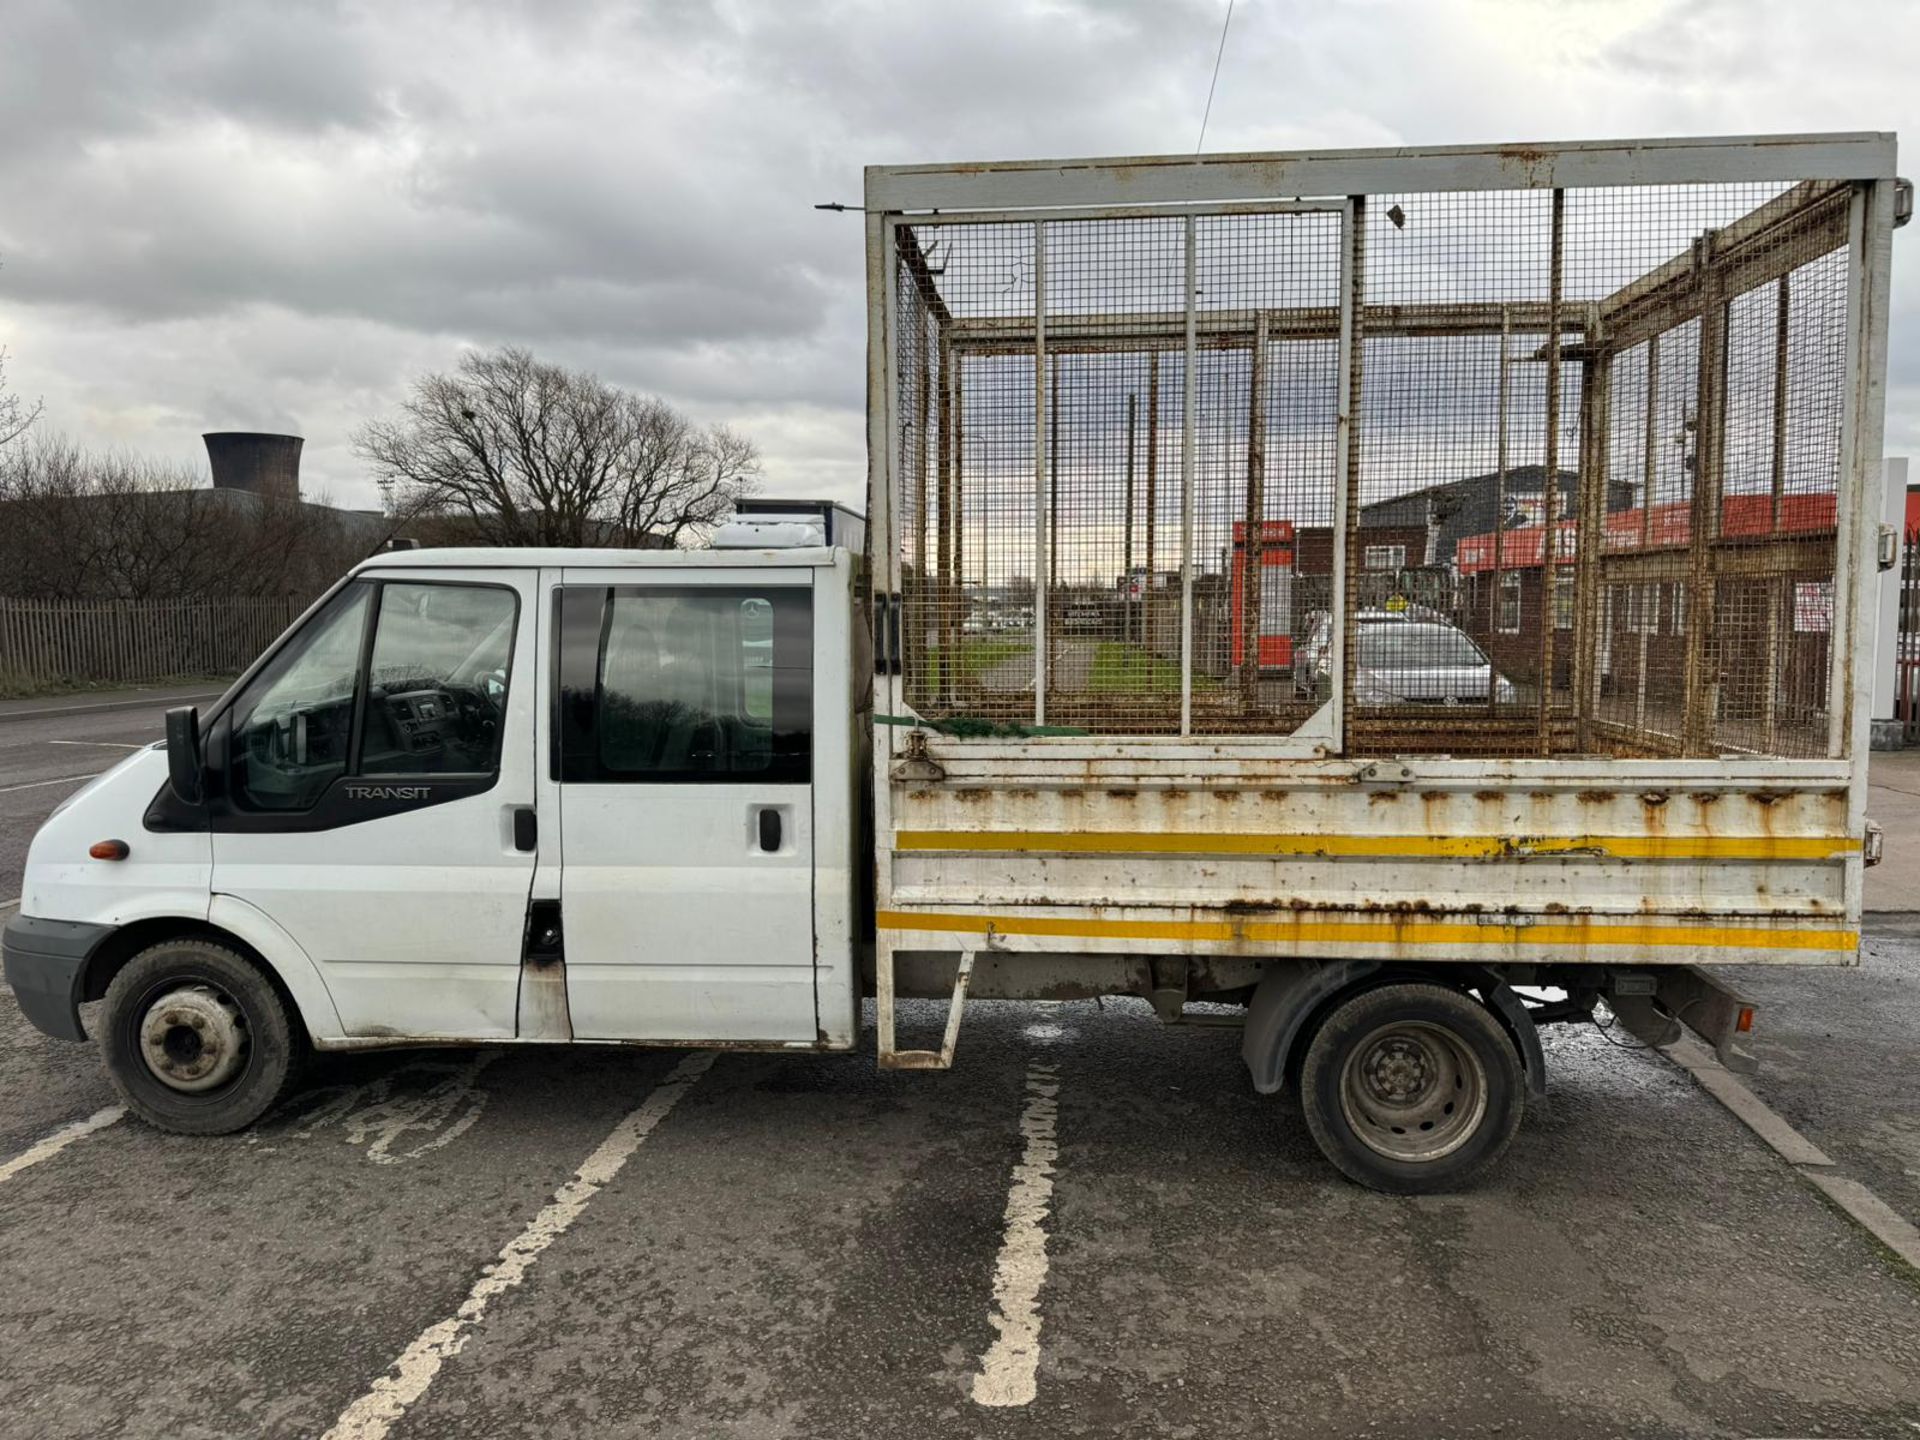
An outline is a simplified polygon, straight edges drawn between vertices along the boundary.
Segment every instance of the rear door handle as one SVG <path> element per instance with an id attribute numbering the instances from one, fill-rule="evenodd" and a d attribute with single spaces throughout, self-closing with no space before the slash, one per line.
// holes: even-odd
<path id="1" fill-rule="evenodd" d="M 530 807 L 520 807 L 513 810 L 512 823 L 513 842 L 516 850 L 522 852 L 533 852 L 537 846 L 537 819 L 535 810 Z"/>
<path id="2" fill-rule="evenodd" d="M 768 853 L 778 852 L 782 842 L 782 824 L 779 810 L 771 807 L 760 809 L 758 820 L 759 844 L 762 851 Z"/>

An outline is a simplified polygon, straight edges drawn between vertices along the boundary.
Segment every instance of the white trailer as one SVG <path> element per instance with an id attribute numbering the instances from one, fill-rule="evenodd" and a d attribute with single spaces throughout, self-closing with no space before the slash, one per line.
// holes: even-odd
<path id="1" fill-rule="evenodd" d="M 218 702 L 71 799 L 37 836 L 5 947 L 8 981 L 37 1025 L 77 1040 L 91 999 L 111 1073 L 139 1114 L 182 1131 L 236 1129 L 276 1102 L 305 1047 L 576 1041 L 848 1050 L 871 994 L 880 1064 L 933 1070 L 953 1064 L 966 999 L 1139 995 L 1172 1024 L 1244 1012 L 1242 1049 L 1257 1090 L 1297 1087 L 1319 1146 L 1351 1178 L 1398 1191 L 1457 1185 L 1501 1154 L 1545 1078 L 1537 1027 L 1610 1008 L 1644 1037 L 1692 1025 L 1736 1064 L 1753 1009 L 1710 975 L 1715 963 L 1853 964 L 1873 832 L 1865 815 L 1890 235 L 1910 203 L 1885 134 L 871 169 L 865 196 L 871 487 L 863 556 L 835 546 L 821 506 L 751 517 L 711 553 L 418 551 L 366 561 Z M 905 1048 L 895 1022 L 899 995 L 950 999 L 937 1048 Z"/>

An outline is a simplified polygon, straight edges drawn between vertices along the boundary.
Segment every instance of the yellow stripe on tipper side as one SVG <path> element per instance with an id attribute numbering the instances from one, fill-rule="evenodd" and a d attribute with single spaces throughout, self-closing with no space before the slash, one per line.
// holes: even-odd
<path id="1" fill-rule="evenodd" d="M 911 830 L 896 832 L 895 849 L 906 852 L 1040 853 L 1074 855 L 1139 855 L 1162 854 L 1409 859 L 1504 859 L 1590 857 L 1636 860 L 1706 860 L 1783 861 L 1840 859 L 1860 848 L 1857 839 L 1826 836 L 1715 836 L 1616 835 L 1534 836 L 1294 834 L 1202 832 L 1139 832 L 943 831 Z"/>
<path id="2" fill-rule="evenodd" d="M 1858 948 L 1859 936 L 1854 930 L 1747 927 L 1712 923 L 1682 924 L 1633 920 L 1545 921 L 1530 923 L 1460 921 L 1411 912 L 1393 917 L 1312 915 L 1268 920 L 1140 920 L 966 912 L 880 911 L 876 917 L 879 928 L 887 930 L 1079 939 L 1218 942 L 1410 944 L 1462 946 L 1516 944 L 1564 946 L 1690 947 L 1846 951 Z"/>

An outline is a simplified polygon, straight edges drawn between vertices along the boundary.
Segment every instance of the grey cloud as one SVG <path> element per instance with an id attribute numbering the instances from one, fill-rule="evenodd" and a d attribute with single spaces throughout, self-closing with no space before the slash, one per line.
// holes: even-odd
<path id="1" fill-rule="evenodd" d="M 13 0 L 0 40 L 0 332 L 23 390 L 47 395 L 53 425 L 190 457 L 206 423 L 286 424 L 308 432 L 308 473 L 346 499 L 370 500 L 344 441 L 353 426 L 388 406 L 419 368 L 451 366 L 463 345 L 517 342 L 690 406 L 707 418 L 758 417 L 775 484 L 848 483 L 861 469 L 864 325 L 858 221 L 810 211 L 816 199 L 857 200 L 864 163 L 1181 150 L 1193 144 L 1223 0 L 982 0 L 963 6 L 820 0 L 447 0 L 418 4 Z M 1209 137 L 1209 149 L 1891 125 L 1915 110 L 1898 58 L 1920 21 L 1894 4 L 1836 0 L 1819 13 L 1831 33 L 1876 34 L 1882 43 L 1844 71 L 1779 38 L 1804 23 L 1777 1 L 1674 3 L 1636 20 L 1600 0 L 1558 7 L 1269 2 L 1237 9 Z M 1905 338 L 1920 295 L 1899 259 L 1892 369 L 1905 382 L 1920 374 L 1920 347 Z M 1893 392 L 1893 433 L 1920 434 L 1911 383 Z M 1561 21 L 1603 34 L 1593 44 L 1527 37 Z"/>

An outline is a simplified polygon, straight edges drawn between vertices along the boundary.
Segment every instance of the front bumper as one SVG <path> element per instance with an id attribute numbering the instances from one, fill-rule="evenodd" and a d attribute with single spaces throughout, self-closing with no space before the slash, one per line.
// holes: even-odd
<path id="1" fill-rule="evenodd" d="M 0 933 L 0 957 L 4 963 L 4 974 L 24 1015 L 41 1031 L 56 1038 L 81 1042 L 87 1038 L 79 1016 L 80 982 L 87 961 L 99 944 L 113 933 L 114 926 L 15 915 Z"/>

